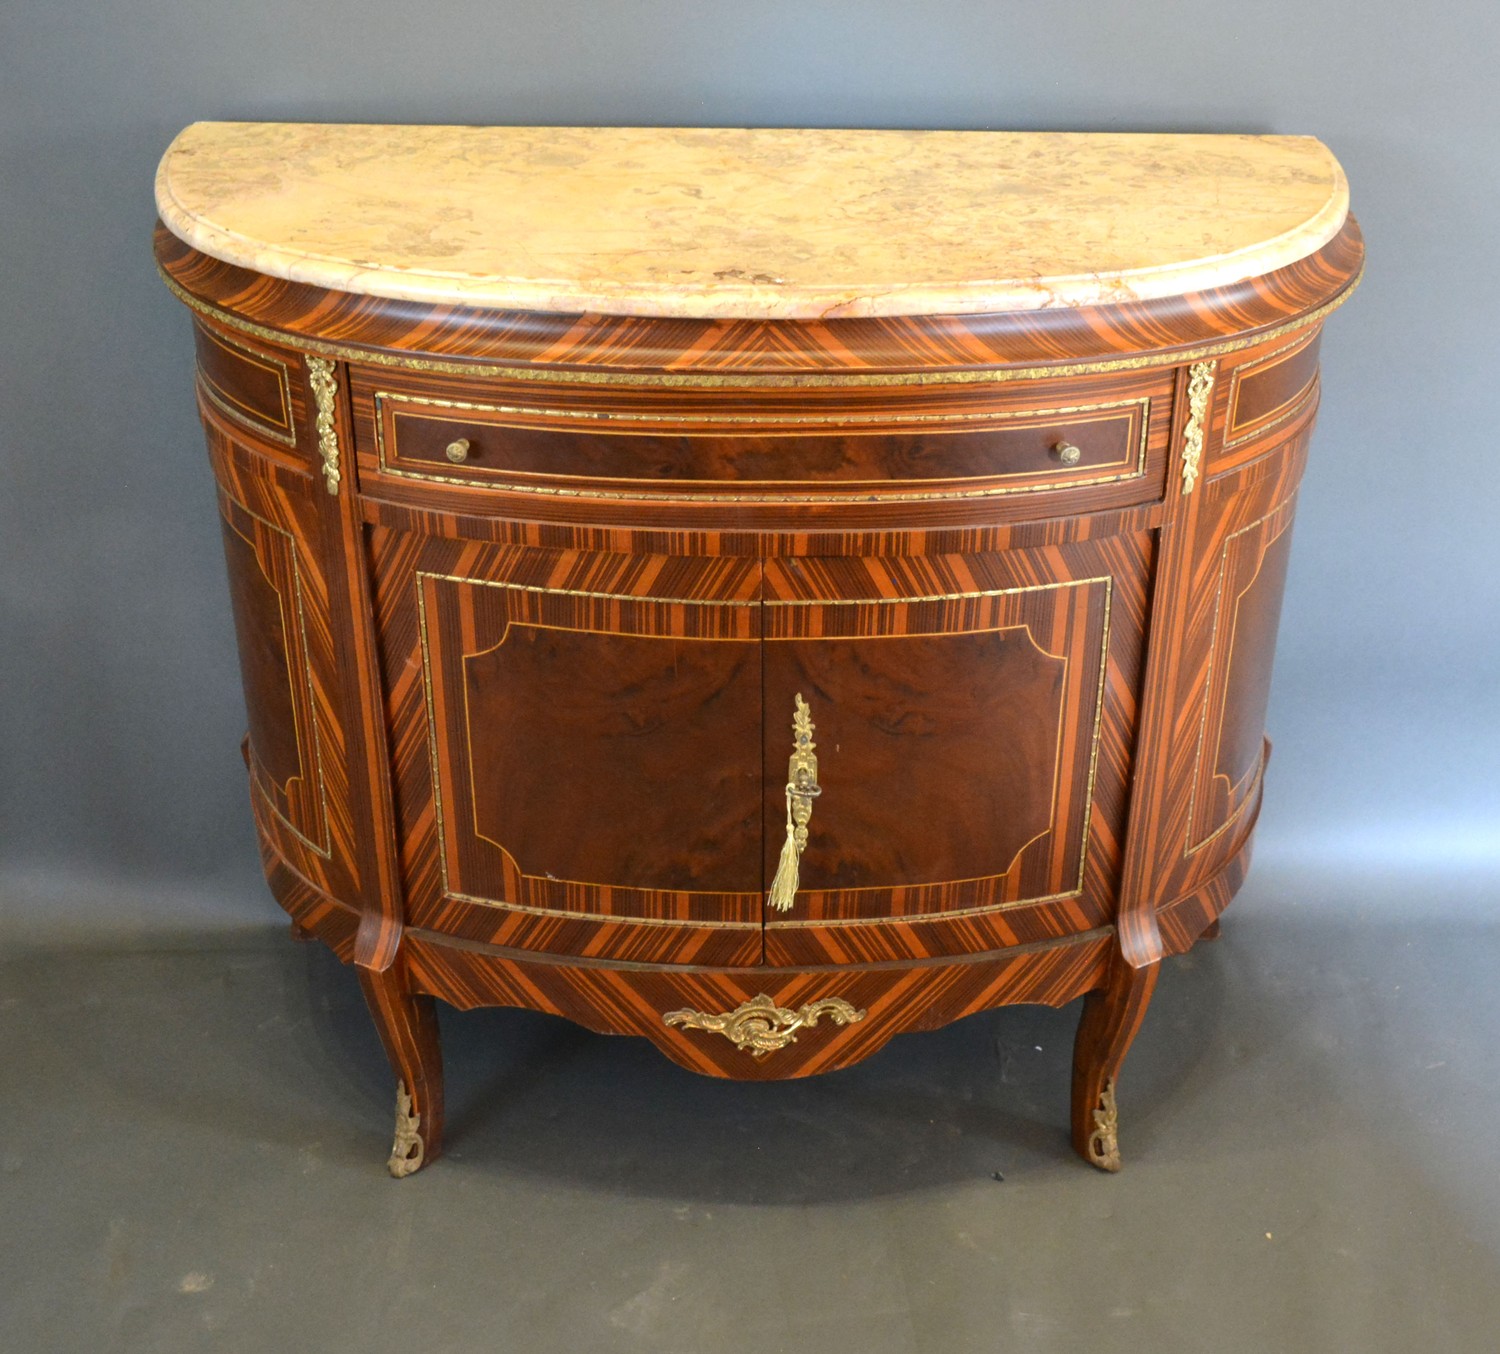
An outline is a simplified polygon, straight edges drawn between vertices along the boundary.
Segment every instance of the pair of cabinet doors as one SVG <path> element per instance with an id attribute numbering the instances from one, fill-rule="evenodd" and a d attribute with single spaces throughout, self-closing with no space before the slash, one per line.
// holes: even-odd
<path id="1" fill-rule="evenodd" d="M 902 558 L 761 559 L 604 554 L 425 539 L 379 527 L 370 534 L 409 924 L 507 947 L 613 960 L 722 966 L 900 961 L 1028 943 L 1107 924 L 1112 905 L 1138 681 L 1151 538 L 1144 534 L 1029 551 Z M 766 898 L 787 833 L 786 785 L 797 697 L 811 714 L 822 794 L 815 800 L 793 906 L 771 910 Z"/>

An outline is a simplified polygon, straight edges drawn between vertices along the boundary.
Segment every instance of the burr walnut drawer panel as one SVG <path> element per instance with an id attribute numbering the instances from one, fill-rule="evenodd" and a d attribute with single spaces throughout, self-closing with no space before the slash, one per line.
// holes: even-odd
<path id="1" fill-rule="evenodd" d="M 1160 474 L 1151 475 L 1157 452 L 1153 412 L 1168 410 L 1166 381 L 1149 392 L 1114 385 L 1091 396 L 1069 387 L 1066 399 L 983 401 L 964 391 L 927 407 L 832 404 L 792 413 L 767 400 L 678 397 L 670 409 L 642 398 L 612 407 L 593 394 L 559 407 L 542 392 L 398 385 L 387 374 L 353 373 L 357 445 L 364 475 L 388 487 L 427 482 L 462 488 L 684 497 L 698 495 L 845 499 L 875 492 L 915 498 L 1023 494 L 1082 485 L 1118 487 L 1119 501 L 1138 501 L 1158 495 Z"/>

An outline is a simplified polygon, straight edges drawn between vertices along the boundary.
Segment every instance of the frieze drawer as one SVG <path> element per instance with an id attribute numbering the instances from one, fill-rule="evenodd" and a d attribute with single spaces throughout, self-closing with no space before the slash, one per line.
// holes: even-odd
<path id="1" fill-rule="evenodd" d="M 626 401 L 559 404 L 440 395 L 373 382 L 356 372 L 354 383 L 360 452 L 378 480 L 548 493 L 609 492 L 671 497 L 733 493 L 759 498 L 850 497 L 876 492 L 916 498 L 1023 494 L 1078 486 L 1119 484 L 1128 497 L 1146 496 L 1152 398 L 1145 394 L 1107 396 L 1059 408 L 987 407 L 980 401 L 906 414 L 726 412 L 679 398 L 671 410 Z"/>

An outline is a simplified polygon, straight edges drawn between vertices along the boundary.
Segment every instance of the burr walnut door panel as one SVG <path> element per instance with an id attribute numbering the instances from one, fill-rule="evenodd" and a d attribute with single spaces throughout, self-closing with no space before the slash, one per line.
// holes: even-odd
<path id="1" fill-rule="evenodd" d="M 416 540 L 378 529 L 372 536 L 396 754 L 409 924 L 512 947 L 655 962 L 750 964 L 762 959 L 760 566 L 754 561 L 673 560 Z"/>
<path id="2" fill-rule="evenodd" d="M 819 782 L 793 906 L 767 914 L 767 959 L 778 964 L 871 961 L 993 949 L 1106 925 L 1112 902 L 1139 667 L 1149 538 L 1127 538 L 1045 552 L 918 560 L 804 560 L 766 565 L 766 870 L 772 878 L 788 831 L 785 784 L 796 698 L 807 702 L 819 762 Z"/>

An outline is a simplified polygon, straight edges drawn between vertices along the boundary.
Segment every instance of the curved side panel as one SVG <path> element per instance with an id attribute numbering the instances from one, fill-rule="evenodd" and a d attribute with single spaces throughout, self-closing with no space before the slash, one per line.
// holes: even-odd
<path id="1" fill-rule="evenodd" d="M 250 734 L 247 756 L 253 787 L 285 826 L 319 855 L 328 856 L 331 850 L 315 693 L 312 685 L 303 586 L 294 540 L 289 533 L 253 515 L 229 498 L 221 498 L 221 521 Z"/>
<path id="2" fill-rule="evenodd" d="M 1195 852 L 1233 825 L 1264 772 L 1264 733 L 1278 626 L 1290 548 L 1294 499 L 1286 500 L 1274 511 L 1231 534 L 1222 547 L 1210 656 L 1210 670 L 1204 689 L 1195 760 L 1195 782 L 1188 830 L 1189 852 Z"/>
<path id="3" fill-rule="evenodd" d="M 1183 499 L 1178 552 L 1170 575 L 1159 583 L 1160 596 L 1171 610 L 1162 639 L 1163 660 L 1154 688 L 1162 704 L 1162 723 L 1152 736 L 1156 766 L 1136 782 L 1141 809 L 1131 815 L 1139 825 L 1143 866 L 1135 895 L 1154 907 L 1206 886 L 1242 844 L 1258 802 L 1264 771 L 1264 722 L 1296 491 L 1305 467 L 1310 419 L 1301 419 L 1292 432 L 1231 472 L 1209 477 Z"/>
<path id="4" fill-rule="evenodd" d="M 256 822 L 300 875 L 337 897 L 353 900 L 359 896 L 359 850 L 348 770 L 347 695 L 339 652 L 335 582 L 330 572 L 321 491 L 310 476 L 274 460 L 238 440 L 212 411 L 203 411 L 210 461 L 216 476 L 250 732 L 248 759 Z"/>

